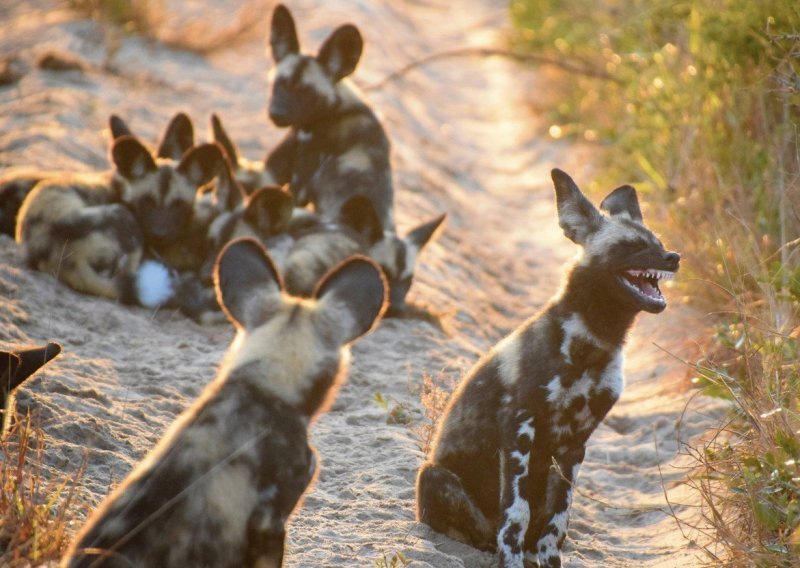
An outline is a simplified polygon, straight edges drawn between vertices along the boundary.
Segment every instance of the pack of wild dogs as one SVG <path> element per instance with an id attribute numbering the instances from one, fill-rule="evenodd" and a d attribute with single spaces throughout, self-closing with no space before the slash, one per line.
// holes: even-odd
<path id="1" fill-rule="evenodd" d="M 364 44 L 359 30 L 349 23 L 334 30 L 314 56 L 301 53 L 293 16 L 282 4 L 273 11 L 270 42 L 274 64 L 269 116 L 276 126 L 289 128 L 285 138 L 259 163 L 241 158 L 217 115 L 211 116 L 212 143 L 196 143 L 192 121 L 182 112 L 173 117 L 153 154 L 120 116 L 110 117 L 112 170 L 95 174 L 35 173 L 5 179 L 0 187 L 0 229 L 14 235 L 30 267 L 51 274 L 74 290 L 144 307 L 170 306 L 203 323 L 225 314 L 237 331 L 217 377 L 147 456 L 90 517 L 64 557 L 63 566 L 282 566 L 287 521 L 316 474 L 317 457 L 308 440 L 308 426 L 331 400 L 347 371 L 350 344 L 373 329 L 384 316 L 403 315 L 418 255 L 442 225 L 445 215 L 424 222 L 403 236 L 396 232 L 389 141 L 377 118 L 346 80 L 358 64 Z M 668 251 L 644 224 L 634 188 L 620 186 L 595 207 L 566 173 L 553 169 L 559 226 L 583 250 L 550 303 L 485 355 L 457 387 L 438 426 L 432 452 L 417 476 L 417 518 L 439 532 L 482 550 L 496 552 L 502 567 L 560 566 L 575 481 L 589 437 L 622 393 L 623 344 L 638 312 L 660 313 L 667 305 L 657 283 L 678 271 L 679 254 Z M 3 408 L 14 388 L 60 352 L 58 343 L 0 353 Z"/>

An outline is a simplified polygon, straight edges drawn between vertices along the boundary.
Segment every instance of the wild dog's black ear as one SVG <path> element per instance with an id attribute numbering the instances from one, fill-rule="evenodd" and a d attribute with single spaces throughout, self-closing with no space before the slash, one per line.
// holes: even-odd
<path id="1" fill-rule="evenodd" d="M 40 368 L 61 353 L 62 348 L 58 343 L 50 342 L 44 346 L 23 350 L 19 350 L 14 353 L 19 357 L 20 363 L 11 381 L 11 389 L 15 388 L 32 375 Z"/>
<path id="2" fill-rule="evenodd" d="M 115 140 L 125 135 L 132 136 L 134 135 L 126 123 L 119 116 L 115 114 L 111 114 L 109 118 L 109 127 L 112 135 L 112 139 Z"/>
<path id="3" fill-rule="evenodd" d="M 200 186 L 206 184 L 215 176 L 219 173 L 224 164 L 223 150 L 215 143 L 205 143 L 192 148 L 183 157 L 178 165 L 177 170 L 188 178 L 190 182 L 196 186 Z"/>
<path id="4" fill-rule="evenodd" d="M 223 159 L 219 171 L 216 183 L 214 186 L 214 194 L 216 206 L 221 211 L 232 211 L 242 203 L 244 202 L 246 194 L 241 186 L 236 179 L 232 169 L 231 165 L 227 160 Z"/>
<path id="5" fill-rule="evenodd" d="M 382 239 L 384 231 L 374 205 L 370 199 L 364 196 L 354 196 L 347 201 L 342 207 L 339 216 L 339 221 L 360 235 L 371 245 Z"/>
<path id="6" fill-rule="evenodd" d="M 246 329 L 250 329 L 268 319 L 281 302 L 283 288 L 280 276 L 271 259 L 261 244 L 253 238 L 239 238 L 227 244 L 218 257 L 213 276 L 216 292 L 219 303 L 232 323 Z"/>
<path id="7" fill-rule="evenodd" d="M 263 236 L 270 236 L 281 232 L 285 230 L 292 218 L 294 203 L 291 195 L 278 186 L 264 186 L 256 191 L 247 198 L 244 216 L 246 221 L 253 227 L 257 229 L 258 233 Z"/>
<path id="8" fill-rule="evenodd" d="M 1 402 L 0 411 L 5 405 L 5 397 L 14 387 L 12 382 L 16 375 L 21 362 L 19 357 L 16 353 L 5 351 L 0 351 L 0 404 Z"/>
<path id="9" fill-rule="evenodd" d="M 224 128 L 218 115 L 214 113 L 211 116 L 212 131 L 214 140 L 221 145 L 229 162 L 233 168 L 236 168 L 238 164 L 238 156 L 236 148 Z"/>
<path id="10" fill-rule="evenodd" d="M 157 169 L 155 162 L 151 153 L 137 138 L 129 135 L 124 135 L 114 141 L 111 151 L 112 157 L 112 161 L 115 165 L 118 172 L 124 177 L 130 181 L 136 180 Z"/>
<path id="11" fill-rule="evenodd" d="M 179 111 L 171 120 L 166 129 L 155 156 L 162 158 L 168 158 L 179 161 L 187 150 L 194 145 L 194 133 L 192 121 L 185 113 Z"/>
<path id="12" fill-rule="evenodd" d="M 295 24 L 292 15 L 284 5 L 280 4 L 274 8 L 271 26 L 270 44 L 274 61 L 278 63 L 287 55 L 299 53 L 299 44 Z"/>
<path id="13" fill-rule="evenodd" d="M 556 193 L 559 224 L 567 238 L 580 245 L 585 244 L 589 236 L 600 228 L 602 224 L 602 217 L 599 212 L 583 194 L 569 175 L 558 169 L 552 169 L 551 174 Z"/>
<path id="14" fill-rule="evenodd" d="M 636 191 L 631 185 L 624 185 L 617 188 L 604 198 L 600 205 L 600 209 L 605 211 L 611 216 L 623 215 L 629 217 L 630 219 L 641 223 L 643 219 Z"/>
<path id="15" fill-rule="evenodd" d="M 446 212 L 438 217 L 417 227 L 409 232 L 406 238 L 407 241 L 413 245 L 419 250 L 423 248 L 428 241 L 432 238 L 442 224 L 446 217 Z"/>
<path id="16" fill-rule="evenodd" d="M 336 29 L 321 47 L 317 56 L 317 60 L 332 78 L 337 81 L 353 73 L 360 59 L 363 48 L 363 39 L 358 29 L 349 23 Z"/>
<path id="17" fill-rule="evenodd" d="M 353 318 L 345 343 L 350 342 L 370 331 L 386 310 L 388 299 L 388 285 L 381 269 L 369 258 L 362 256 L 354 256 L 344 261 L 329 271 L 318 284 L 312 296 L 320 301 L 323 310 L 346 311 Z M 336 313 L 337 319 L 348 315 Z"/>

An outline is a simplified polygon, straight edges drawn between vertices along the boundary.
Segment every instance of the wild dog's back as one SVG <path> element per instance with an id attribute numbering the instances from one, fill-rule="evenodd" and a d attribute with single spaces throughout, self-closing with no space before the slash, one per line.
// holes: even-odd
<path id="1" fill-rule="evenodd" d="M 229 243 L 220 256 L 215 273 L 217 296 L 238 331 L 217 379 L 181 417 L 155 449 L 91 518 L 64 560 L 65 566 L 280 566 L 283 554 L 284 524 L 313 477 L 317 459 L 308 444 L 307 426 L 335 391 L 346 370 L 348 344 L 371 329 L 385 308 L 385 286 L 378 268 L 368 259 L 356 258 L 343 263 L 324 278 L 311 300 L 294 298 L 284 295 L 278 274 L 262 247 L 250 238 Z"/>

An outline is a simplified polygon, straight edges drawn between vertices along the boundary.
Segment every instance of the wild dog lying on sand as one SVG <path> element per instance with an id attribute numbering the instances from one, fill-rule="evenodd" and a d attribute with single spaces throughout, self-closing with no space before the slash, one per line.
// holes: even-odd
<path id="1" fill-rule="evenodd" d="M 44 346 L 20 350 L 9 351 L 0 349 L 0 412 L 2 416 L 0 420 L 0 436 L 4 433 L 8 425 L 10 403 L 13 391 L 40 368 L 58 355 L 61 351 L 61 345 L 51 342 Z"/>
<path id="2" fill-rule="evenodd" d="M 340 223 L 326 223 L 321 220 L 312 221 L 311 216 L 293 220 L 287 230 L 295 239 L 281 264 L 287 288 L 292 293 L 305 296 L 310 294 L 316 281 L 332 266 L 353 254 L 365 254 L 380 265 L 389 283 L 390 295 L 390 312 L 395 314 L 405 309 L 405 298 L 412 283 L 415 260 L 423 247 L 434 236 L 445 216 L 440 217 L 411 231 L 403 238 L 395 234 L 386 235 L 381 231 L 377 216 L 370 201 L 362 196 L 353 197 L 344 207 Z"/>
<path id="3" fill-rule="evenodd" d="M 62 563 L 71 568 L 83 566 L 234 567 L 281 567 L 286 522 L 316 472 L 316 455 L 308 444 L 307 427 L 332 398 L 346 371 L 348 344 L 371 329 L 385 308 L 385 284 L 379 269 L 368 258 L 354 258 L 338 266 L 321 281 L 312 301 L 284 295 L 279 275 L 263 248 L 253 239 L 239 239 L 225 246 L 215 269 L 215 281 L 221 305 L 238 331 L 217 378 L 177 421 L 167 435 L 86 523 Z"/>
<path id="4" fill-rule="evenodd" d="M 156 251 L 170 240 L 181 236 L 173 230 L 185 226 L 187 218 L 191 219 L 195 191 L 215 175 L 223 159 L 220 149 L 214 145 L 193 148 L 185 153 L 177 165 L 160 162 L 138 139 L 124 134 L 113 142 L 111 153 L 114 171 L 95 174 L 66 174 L 41 180 L 25 199 L 18 214 L 15 239 L 23 248 L 27 262 L 35 269 L 50 273 L 76 290 L 129 303 L 158 304 L 171 285 L 167 271 L 158 268 L 139 273 L 145 247 L 150 242 Z M 184 197 L 190 194 L 188 204 Z"/>
<path id="5" fill-rule="evenodd" d="M 266 159 L 267 169 L 279 186 L 288 183 L 297 204 L 302 207 L 310 203 L 323 221 L 335 223 L 346 222 L 346 209 L 355 197 L 370 203 L 377 228 L 369 237 L 371 246 L 380 256 L 372 257 L 386 270 L 391 292 L 390 304 L 393 312 L 402 312 L 420 244 L 400 237 L 396 233 L 394 214 L 394 192 L 391 172 L 389 140 L 376 116 L 345 78 L 354 71 L 362 54 L 363 40 L 357 28 L 349 24 L 339 27 L 325 40 L 316 57 L 301 54 L 294 20 L 286 6 L 278 5 L 273 12 L 270 43 L 275 66 L 269 110 L 270 119 L 279 127 L 290 127 L 288 134 Z M 428 233 L 428 238 L 444 219 L 443 215 L 412 230 L 411 234 Z"/>
<path id="6" fill-rule="evenodd" d="M 428 462 L 420 469 L 417 482 L 417 517 L 435 530 L 483 550 L 498 550 L 501 567 L 522 567 L 525 561 L 544 567 L 561 567 L 561 547 L 566 536 L 572 491 L 589 436 L 618 399 L 623 387 L 623 344 L 638 312 L 660 313 L 667 306 L 658 286 L 659 279 L 672 277 L 679 265 L 679 254 L 665 250 L 660 241 L 644 226 L 635 190 L 630 185 L 617 188 L 604 199 L 598 212 L 564 171 L 551 171 L 556 193 L 559 222 L 566 236 L 584 249 L 567 276 L 561 291 L 540 314 L 530 319 L 487 354 L 465 378 L 451 398 L 439 427 Z"/>

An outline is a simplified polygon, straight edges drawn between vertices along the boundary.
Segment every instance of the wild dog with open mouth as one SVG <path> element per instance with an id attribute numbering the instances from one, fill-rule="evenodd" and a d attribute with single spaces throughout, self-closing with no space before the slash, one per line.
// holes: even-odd
<path id="1" fill-rule="evenodd" d="M 140 271 L 146 246 L 151 245 L 156 251 L 172 237 L 181 238 L 182 234 L 174 232 L 175 227 L 184 227 L 192 215 L 194 192 L 214 176 L 223 158 L 217 145 L 206 145 L 188 150 L 176 165 L 154 157 L 138 139 L 128 134 L 115 138 L 111 150 L 114 171 L 92 174 L 67 174 L 45 178 L 36 185 L 20 206 L 16 228 L 16 240 L 22 246 L 28 264 L 38 270 L 51 273 L 77 291 L 146 306 L 157 305 L 173 290 L 167 269 L 147 265 L 148 270 Z M 192 195 L 188 203 L 183 202 L 184 193 Z M 187 219 L 180 216 L 188 209 Z"/>
<path id="2" fill-rule="evenodd" d="M 598 212 L 566 173 L 556 169 L 552 173 L 556 193 L 559 223 L 567 237 L 582 247 L 582 254 L 568 273 L 562 290 L 539 315 L 533 317 L 502 341 L 475 366 L 453 394 L 439 426 L 428 462 L 421 467 L 417 481 L 417 517 L 435 530 L 480 549 L 498 551 L 501 566 L 521 568 L 525 560 L 541 567 L 561 567 L 561 548 L 566 535 L 573 485 L 584 456 L 588 438 L 622 393 L 623 383 L 623 344 L 638 312 L 660 313 L 667 305 L 658 286 L 659 279 L 671 278 L 679 266 L 679 254 L 667 251 L 653 233 L 644 226 L 635 190 L 630 185 L 617 188 L 602 201 Z"/>
<path id="3" fill-rule="evenodd" d="M 316 57 L 301 54 L 294 20 L 286 6 L 278 5 L 273 12 L 270 43 L 275 66 L 268 115 L 278 127 L 291 127 L 286 137 L 266 158 L 267 169 L 279 185 L 288 183 L 298 206 L 310 204 L 325 223 L 348 223 L 346 207 L 356 198 L 370 203 L 377 228 L 370 236 L 370 247 L 381 255 L 372 258 L 389 270 L 392 312 L 402 312 L 420 244 L 397 236 L 394 215 L 394 194 L 390 158 L 390 143 L 379 121 L 346 78 L 355 70 L 362 53 L 363 41 L 359 30 L 351 24 L 340 26 L 325 40 Z M 443 215 L 412 230 L 411 234 L 432 233 L 443 220 Z M 396 286 L 398 279 L 409 284 Z"/>
<path id="4" fill-rule="evenodd" d="M 52 342 L 43 346 L 21 350 L 17 349 L 10 351 L 0 349 L 0 412 L 2 416 L 0 420 L 0 436 L 4 433 L 8 426 L 9 412 L 14 391 L 27 379 L 61 352 L 61 345 Z"/>
<path id="5" fill-rule="evenodd" d="M 349 260 L 332 270 L 320 283 L 312 300 L 285 296 L 279 275 L 265 251 L 254 239 L 239 239 L 225 246 L 214 272 L 219 299 L 237 332 L 218 377 L 191 408 L 185 411 L 165 437 L 92 516 L 64 558 L 63 565 L 72 568 L 93 566 L 224 567 L 280 567 L 282 563 L 286 522 L 315 475 L 317 458 L 308 441 L 308 425 L 329 403 L 346 372 L 348 344 L 372 329 L 385 307 L 385 283 L 375 263 L 363 257 Z"/>

